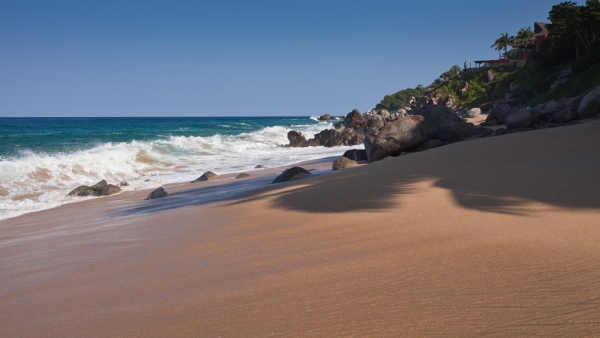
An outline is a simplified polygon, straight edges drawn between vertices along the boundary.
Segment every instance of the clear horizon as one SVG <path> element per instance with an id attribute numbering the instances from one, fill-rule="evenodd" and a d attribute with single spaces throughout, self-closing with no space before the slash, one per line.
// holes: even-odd
<path id="1" fill-rule="evenodd" d="M 82 3 L 74 1 L 1 1 L 0 8 L 0 117 L 216 117 L 344 115 L 356 108 L 363 112 L 374 107 L 384 96 L 405 88 L 428 84 L 453 65 L 470 64 L 476 59 L 498 59 L 498 53 L 490 47 L 503 31 L 513 35 L 522 27 L 533 27 L 535 21 L 546 22 L 551 7 L 561 1 L 538 0 L 534 3 L 511 0 L 499 4 L 465 0 L 451 5 L 441 1 L 402 3 L 395 1 L 306 1 L 295 3 L 270 0 L 250 3 L 241 1 L 213 2 L 114 2 Z"/>

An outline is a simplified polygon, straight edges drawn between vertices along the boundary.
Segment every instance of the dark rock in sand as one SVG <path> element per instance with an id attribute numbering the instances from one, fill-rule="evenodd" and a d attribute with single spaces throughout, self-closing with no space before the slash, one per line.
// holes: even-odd
<path id="1" fill-rule="evenodd" d="M 246 173 L 240 173 L 240 174 L 236 176 L 236 179 L 243 178 L 251 176 L 250 175 Z"/>
<path id="2" fill-rule="evenodd" d="M 359 163 L 362 162 L 366 162 L 368 161 L 366 153 L 367 152 L 363 149 L 353 149 L 346 151 L 343 155 L 343 157 L 345 157 L 351 160 L 355 161 Z"/>
<path id="3" fill-rule="evenodd" d="M 120 186 L 109 184 L 102 190 L 102 195 L 105 196 L 112 195 L 121 192 Z"/>
<path id="4" fill-rule="evenodd" d="M 303 168 L 299 167 L 293 167 L 288 169 L 287 169 L 281 174 L 276 177 L 272 182 L 272 184 L 275 183 L 280 183 L 285 182 L 303 177 L 307 175 L 311 175 L 311 173 Z"/>
<path id="5" fill-rule="evenodd" d="M 266 167 L 263 165 L 257 165 L 253 168 L 256 169 L 263 169 Z"/>
<path id="6" fill-rule="evenodd" d="M 495 135 L 502 135 L 507 134 L 507 132 L 506 128 L 500 128 L 495 131 Z"/>
<path id="7" fill-rule="evenodd" d="M 207 171 L 201 176 L 195 180 L 191 181 L 191 183 L 201 182 L 202 181 L 207 181 L 212 179 L 218 176 L 218 175 L 210 171 Z"/>
<path id="8" fill-rule="evenodd" d="M 166 197 L 168 196 L 168 193 L 161 187 L 158 188 L 149 194 L 146 200 L 150 200 L 155 199 Z"/>
<path id="9" fill-rule="evenodd" d="M 366 150 L 362 149 L 357 149 L 354 154 L 354 160 L 358 162 L 359 163 L 368 161 L 368 156 L 367 158 Z"/>
<path id="10" fill-rule="evenodd" d="M 530 112 L 526 109 L 521 109 L 517 111 L 510 114 L 505 118 L 505 122 L 507 129 L 525 128 L 530 126 L 532 122 L 532 116 Z"/>
<path id="11" fill-rule="evenodd" d="M 343 156 L 338 158 L 332 163 L 332 169 L 334 170 L 338 170 L 357 166 L 359 164 L 355 161 Z"/>
<path id="12" fill-rule="evenodd" d="M 388 156 L 397 156 L 404 151 L 415 149 L 421 144 L 426 141 L 426 130 L 423 122 L 425 117 L 416 115 L 406 117 L 396 122 L 387 123 L 379 132 L 372 142 L 370 138 L 365 138 L 365 149 L 369 162 L 380 160 Z"/>
<path id="13" fill-rule="evenodd" d="M 121 187 L 125 186 L 129 186 L 129 183 L 125 181 L 123 181 L 119 183 L 120 188 Z"/>
<path id="14" fill-rule="evenodd" d="M 307 141 L 305 137 L 299 132 L 294 130 L 293 130 L 289 132 L 288 131 L 287 137 L 290 142 L 289 145 L 291 147 L 306 147 Z"/>

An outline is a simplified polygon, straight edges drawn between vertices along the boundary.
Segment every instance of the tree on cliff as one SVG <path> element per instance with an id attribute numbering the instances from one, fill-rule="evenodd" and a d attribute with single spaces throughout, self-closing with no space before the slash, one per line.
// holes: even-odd
<path id="1" fill-rule="evenodd" d="M 514 38 L 516 46 L 520 49 L 522 55 L 527 48 L 529 46 L 535 43 L 535 34 L 531 29 L 531 27 L 524 27 L 519 30 Z"/>
<path id="2" fill-rule="evenodd" d="M 489 48 L 494 48 L 495 46 L 495 50 L 501 51 L 504 50 L 504 55 L 506 59 L 507 57 L 507 48 L 514 45 L 514 37 L 508 35 L 508 32 L 504 33 L 501 33 L 501 37 L 497 39 L 493 45 Z M 501 55 L 500 58 L 502 58 Z"/>

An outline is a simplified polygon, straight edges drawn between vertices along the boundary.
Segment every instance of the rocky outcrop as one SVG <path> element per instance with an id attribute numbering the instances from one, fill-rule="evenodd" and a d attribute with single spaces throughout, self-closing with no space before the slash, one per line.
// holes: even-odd
<path id="1" fill-rule="evenodd" d="M 147 197 L 146 200 L 150 200 L 155 199 L 166 197 L 168 196 L 168 193 L 162 188 L 164 187 L 160 187 L 150 193 Z"/>
<path id="2" fill-rule="evenodd" d="M 95 197 L 112 195 L 121 192 L 120 186 L 109 184 L 105 181 L 107 180 L 102 180 L 95 185 L 89 186 L 81 185 L 68 193 L 68 196 L 79 197 L 95 196 Z"/>
<path id="3" fill-rule="evenodd" d="M 250 175 L 246 173 L 242 173 L 238 174 L 235 178 L 238 179 L 243 178 L 251 176 Z"/>
<path id="4" fill-rule="evenodd" d="M 415 115 L 419 115 L 424 117 L 423 123 L 425 127 L 427 140 L 438 139 L 444 141 L 455 142 L 477 134 L 477 131 L 475 127 L 472 123 L 467 123 L 450 109 L 447 107 L 439 105 L 427 105 L 411 112 Z"/>
<path id="5" fill-rule="evenodd" d="M 594 101 L 600 101 L 600 86 L 594 89 L 587 94 L 582 98 L 578 108 L 577 111 L 579 117 L 582 118 L 588 117 L 588 115 L 592 115 L 591 112 L 587 112 L 586 109 L 587 110 L 589 104 Z"/>
<path id="6" fill-rule="evenodd" d="M 287 137 L 290 142 L 289 145 L 291 147 L 305 147 L 307 144 L 307 139 L 300 132 L 293 130 L 288 132 Z"/>
<path id="7" fill-rule="evenodd" d="M 190 182 L 190 183 L 194 183 L 198 182 L 207 181 L 216 178 L 218 175 L 210 171 L 208 171 L 203 174 L 203 175 L 196 179 Z"/>
<path id="8" fill-rule="evenodd" d="M 340 157 L 333 161 L 332 165 L 332 169 L 335 170 L 339 170 L 352 167 L 358 166 L 358 163 L 355 161 L 343 156 Z"/>
<path id="9" fill-rule="evenodd" d="M 387 123 L 377 134 L 374 138 L 365 137 L 365 149 L 369 162 L 377 161 L 389 156 L 398 156 L 402 151 L 413 150 L 426 141 L 427 136 L 424 116 L 410 116 L 395 122 Z"/>
<path id="10" fill-rule="evenodd" d="M 356 109 L 353 110 L 353 111 L 348 114 L 345 118 L 343 122 L 343 125 L 347 128 L 352 128 L 356 130 L 362 130 L 367 126 L 367 122 L 363 115 Z"/>
<path id="11" fill-rule="evenodd" d="M 282 173 L 275 178 L 272 182 L 272 184 L 276 183 L 280 183 L 301 178 L 311 174 L 310 172 L 303 168 L 299 167 L 293 167 L 288 169 L 287 169 Z"/>

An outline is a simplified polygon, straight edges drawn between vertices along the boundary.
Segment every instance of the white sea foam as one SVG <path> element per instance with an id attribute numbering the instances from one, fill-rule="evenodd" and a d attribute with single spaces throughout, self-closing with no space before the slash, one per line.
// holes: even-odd
<path id="1" fill-rule="evenodd" d="M 103 179 L 113 184 L 126 180 L 130 185 L 122 190 L 134 190 L 157 187 L 163 184 L 193 180 L 208 170 L 221 174 L 252 170 L 258 163 L 270 167 L 283 166 L 302 161 L 338 155 L 353 147 L 326 148 L 322 147 L 298 148 L 285 148 L 280 146 L 288 143 L 287 134 L 290 129 L 283 127 L 265 127 L 259 131 L 229 136 L 214 135 L 209 137 L 181 136 L 172 136 L 166 139 L 145 142 L 135 141 L 128 143 L 104 143 L 90 149 L 68 153 L 51 155 L 28 152 L 23 152 L 19 157 L 0 160 L 0 220 L 31 212 L 55 207 L 62 204 L 81 200 L 81 198 L 65 197 L 67 193 L 81 184 L 92 185 Z M 308 137 L 332 125 L 320 123 L 311 125 L 296 125 L 292 127 Z"/>

